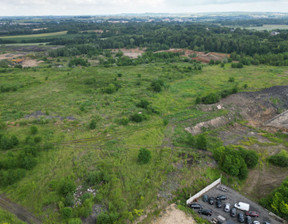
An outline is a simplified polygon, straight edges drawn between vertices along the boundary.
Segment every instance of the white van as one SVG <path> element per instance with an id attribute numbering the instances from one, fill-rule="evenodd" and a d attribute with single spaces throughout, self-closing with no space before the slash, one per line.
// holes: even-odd
<path id="1" fill-rule="evenodd" d="M 234 207 L 240 210 L 245 211 L 249 211 L 250 207 L 250 205 L 246 203 L 242 202 L 239 202 L 235 204 Z"/>

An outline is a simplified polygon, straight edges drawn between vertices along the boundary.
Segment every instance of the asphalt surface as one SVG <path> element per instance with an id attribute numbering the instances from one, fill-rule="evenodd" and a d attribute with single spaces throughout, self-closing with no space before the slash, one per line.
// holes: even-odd
<path id="1" fill-rule="evenodd" d="M 220 190 L 216 187 L 212 188 L 211 190 L 205 193 L 209 197 L 213 197 L 215 198 L 219 195 L 226 195 L 227 199 L 222 201 L 222 208 L 217 208 L 215 204 L 211 205 L 207 202 L 203 202 L 202 197 L 198 199 L 197 203 L 201 204 L 204 209 L 211 209 L 213 212 L 212 216 L 207 216 L 200 214 L 199 215 L 204 218 L 209 220 L 210 222 L 213 218 L 217 218 L 219 215 L 223 217 L 228 221 L 229 220 L 234 222 L 235 223 L 239 223 L 237 219 L 237 215 L 236 217 L 232 217 L 231 218 L 230 213 L 225 212 L 224 209 L 225 203 L 230 203 L 230 208 L 234 207 L 234 204 L 238 202 L 242 202 L 250 204 L 250 211 L 256 211 L 259 215 L 259 217 L 252 217 L 252 221 L 256 220 L 260 222 L 261 224 L 265 221 L 269 222 L 271 224 L 282 224 L 282 223 L 274 219 L 275 218 L 268 215 L 269 211 L 262 207 L 258 204 L 248 199 L 239 193 L 234 190 L 230 188 L 225 186 L 227 188 L 227 192 L 224 192 Z M 240 213 L 244 213 L 245 215 L 245 211 L 242 211 L 237 209 L 237 214 Z M 196 213 L 199 210 L 195 209 Z"/>

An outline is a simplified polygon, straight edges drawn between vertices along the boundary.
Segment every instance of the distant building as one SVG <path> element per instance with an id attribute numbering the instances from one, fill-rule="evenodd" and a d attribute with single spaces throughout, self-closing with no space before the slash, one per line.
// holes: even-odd
<path id="1" fill-rule="evenodd" d="M 280 32 L 274 31 L 273 30 L 270 34 L 270 35 L 275 36 L 280 34 Z"/>

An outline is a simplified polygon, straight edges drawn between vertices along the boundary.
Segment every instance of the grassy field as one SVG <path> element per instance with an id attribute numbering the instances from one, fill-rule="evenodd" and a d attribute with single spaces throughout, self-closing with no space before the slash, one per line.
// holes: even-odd
<path id="1" fill-rule="evenodd" d="M 59 31 L 61 32 L 46 33 L 36 34 L 22 35 L 6 36 L 0 36 L 0 39 L 22 39 L 33 38 L 48 37 L 52 37 L 56 36 L 63 35 L 67 34 L 67 31 Z"/>
<path id="2" fill-rule="evenodd" d="M 235 28 L 240 28 L 253 30 L 262 31 L 266 31 L 279 30 L 277 29 L 282 30 L 286 30 L 288 29 L 288 25 L 283 25 L 279 24 L 275 25 L 266 24 L 262 26 L 248 26 L 250 27 L 242 26 L 228 26 L 226 27 Z"/>
<path id="3" fill-rule="evenodd" d="M 126 214 L 132 219 L 136 219 L 137 215 L 133 209 L 146 209 L 148 205 L 157 207 L 157 194 L 161 191 L 172 193 L 175 189 L 190 186 L 195 182 L 195 189 L 209 182 L 218 175 L 220 171 L 213 171 L 213 166 L 207 170 L 207 165 L 211 159 L 202 155 L 198 150 L 185 147 L 175 148 L 171 146 L 175 132 L 183 130 L 184 124 L 208 120 L 227 112 L 223 111 L 213 113 L 198 111 L 194 103 L 197 96 L 202 96 L 225 89 L 232 88 L 237 83 L 241 91 L 254 91 L 276 85 L 288 85 L 287 72 L 287 67 L 255 66 L 248 66 L 241 69 L 233 69 L 227 64 L 223 69 L 218 66 L 205 66 L 202 72 L 196 71 L 185 72 L 186 63 L 167 64 L 160 63 L 125 67 L 113 67 L 109 68 L 99 67 L 55 69 L 51 68 L 17 69 L 1 74 L 0 79 L 1 86 L 15 86 L 18 91 L 1 93 L 0 98 L 0 107 L 1 119 L 8 125 L 4 133 L 15 134 L 22 143 L 29 134 L 31 125 L 36 125 L 43 142 L 54 142 L 55 149 L 41 152 L 37 159 L 38 163 L 36 167 L 28 171 L 25 177 L 15 184 L 0 189 L 0 193 L 4 193 L 10 198 L 28 208 L 44 220 L 44 223 L 66 223 L 56 211 L 61 197 L 57 193 L 57 184 L 65 177 L 70 177 L 79 185 L 85 185 L 86 176 L 93 170 L 105 170 L 110 179 L 108 184 L 97 185 L 96 203 L 114 211 Z M 151 150 L 152 158 L 149 164 L 140 165 L 137 161 L 138 150 L 143 147 Z M 122 125 L 120 121 L 140 112 L 146 115 L 147 120 L 137 123 L 130 121 L 128 125 Z M 159 93 L 153 92 L 150 88 L 151 82 L 156 79 L 162 79 L 165 83 L 165 88 Z M 195 159 L 201 155 L 201 162 L 189 166 L 182 157 L 183 153 L 191 156 Z M 154 112 L 135 106 L 142 98 L 148 101 Z M 102 92 L 111 83 L 122 87 L 110 95 Z M 177 186 L 165 186 L 166 181 L 174 177 Z M 44 114 L 40 120 L 32 114 L 39 110 Z M 88 125 L 93 118 L 96 122 L 96 128 L 91 130 Z M 235 83 L 227 82 L 230 77 L 235 77 Z M 243 89 L 244 84 L 248 85 L 248 89 Z M 2 156 L 8 151 L 1 151 Z"/>

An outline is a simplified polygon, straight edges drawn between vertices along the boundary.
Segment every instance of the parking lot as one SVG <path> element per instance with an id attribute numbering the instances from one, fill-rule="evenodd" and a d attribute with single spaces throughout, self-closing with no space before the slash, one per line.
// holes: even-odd
<path id="1" fill-rule="evenodd" d="M 282 223 L 278 221 L 273 218 L 274 217 L 269 216 L 269 211 L 268 211 L 256 203 L 248 199 L 239 193 L 230 188 L 225 186 L 228 192 L 224 192 L 216 187 L 213 188 L 204 194 L 209 196 L 207 197 L 212 197 L 216 198 L 219 195 L 224 195 L 228 198 L 227 199 L 222 201 L 222 208 L 217 208 L 215 204 L 211 205 L 207 202 L 203 202 L 202 198 L 199 198 L 197 202 L 198 203 L 204 208 L 202 209 L 211 209 L 213 213 L 212 212 L 212 216 L 206 216 L 201 214 L 200 216 L 210 221 L 220 215 L 226 219 L 226 221 L 232 221 L 235 223 L 239 223 L 237 219 L 237 215 L 236 217 L 232 217 L 231 218 L 230 213 L 224 212 L 224 209 L 225 203 L 230 203 L 232 209 L 232 206 L 233 208 L 235 203 L 242 202 L 250 204 L 250 211 L 256 211 L 259 215 L 259 217 L 257 218 L 252 217 L 252 221 L 256 220 L 263 224 L 264 221 L 268 222 L 271 224 L 280 224 Z M 237 214 L 241 212 L 244 213 L 246 212 L 237 209 Z M 195 209 L 196 213 L 198 210 Z"/>

